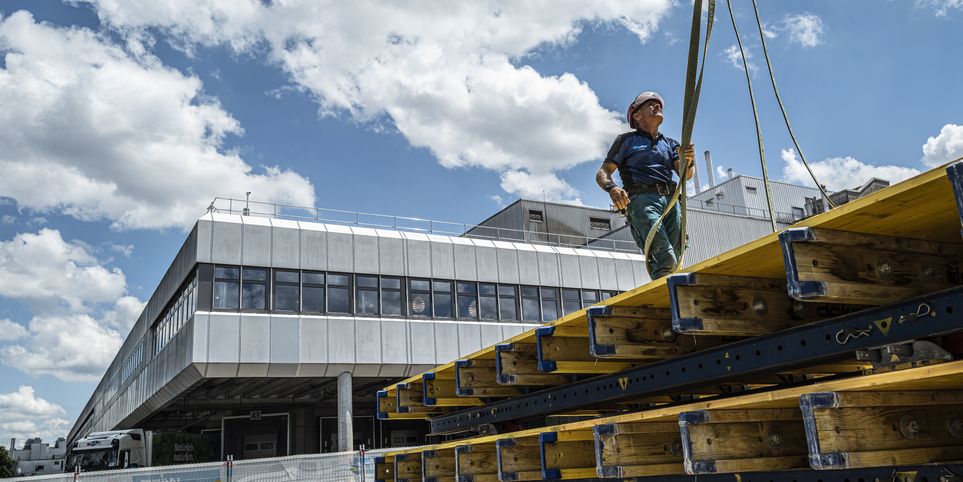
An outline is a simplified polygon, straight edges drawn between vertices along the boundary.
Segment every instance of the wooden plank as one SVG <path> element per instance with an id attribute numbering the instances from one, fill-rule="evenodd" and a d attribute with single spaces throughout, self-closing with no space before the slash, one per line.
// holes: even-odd
<path id="1" fill-rule="evenodd" d="M 569 381 L 564 375 L 558 374 L 543 373 L 539 371 L 538 364 L 537 345 L 527 343 L 511 343 L 496 346 L 496 374 L 497 382 L 502 385 L 537 386 L 560 385 Z"/>
<path id="2" fill-rule="evenodd" d="M 377 418 L 383 420 L 388 419 L 390 414 L 397 414 L 397 402 L 396 397 L 391 394 L 386 390 L 381 390 L 376 393 L 375 399 L 376 403 L 376 410 Z"/>
<path id="3" fill-rule="evenodd" d="M 456 475 L 458 482 L 498 482 L 497 453 L 494 440 L 489 442 L 467 445 L 460 445 L 455 448 L 456 466 Z"/>
<path id="4" fill-rule="evenodd" d="M 594 450 L 594 439 L 592 430 L 575 430 L 577 431 L 551 432 L 544 432 L 539 434 L 538 443 L 540 447 L 541 473 L 544 480 L 575 480 L 596 477 Z"/>
<path id="5" fill-rule="evenodd" d="M 454 371 L 440 376 L 434 372 L 427 372 L 423 374 L 423 403 L 428 406 L 449 407 L 459 407 L 480 406 L 485 403 L 480 399 L 472 397 L 458 397 L 456 391 Z"/>
<path id="6" fill-rule="evenodd" d="M 470 397 L 507 397 L 518 396 L 521 392 L 516 388 L 508 387 L 498 384 L 496 376 L 496 361 L 492 359 L 476 359 L 472 360 L 458 360 L 455 365 L 456 395 Z"/>
<path id="7" fill-rule="evenodd" d="M 394 456 L 379 456 L 374 458 L 375 473 L 374 478 L 375 482 L 394 482 L 395 478 L 394 471 Z"/>
<path id="8" fill-rule="evenodd" d="M 426 450 L 422 452 L 422 478 L 423 482 L 456 482 L 455 467 L 455 454 L 454 449 L 441 449 L 439 450 Z"/>
<path id="9" fill-rule="evenodd" d="M 679 419 L 685 469 L 689 475 L 779 470 L 808 467 L 807 449 L 801 411 L 793 409 L 747 409 L 743 410 L 703 410 L 679 413 Z"/>
<path id="10" fill-rule="evenodd" d="M 679 425 L 675 422 L 641 422 L 602 424 L 596 425 L 593 430 L 596 468 L 598 477 L 611 478 L 640 477 L 662 475 L 684 475 L 683 457 Z"/>
<path id="11" fill-rule="evenodd" d="M 800 325 L 858 311 L 868 307 L 861 305 L 848 305 L 839 303 L 805 302 L 794 299 L 788 295 L 785 277 L 776 279 L 689 273 L 670 275 L 667 281 L 672 315 L 672 327 L 675 332 L 699 335 L 737 336 L 742 337 L 763 335 Z"/>
<path id="12" fill-rule="evenodd" d="M 536 331 L 537 365 L 538 370 L 543 373 L 596 374 L 611 373 L 628 369 L 639 365 L 639 362 L 631 362 L 626 360 L 606 358 L 597 358 L 590 353 L 590 342 L 583 329 L 577 337 L 569 333 L 562 332 L 554 327 L 539 327 Z"/>
<path id="13" fill-rule="evenodd" d="M 497 459 L 499 480 L 504 481 L 533 481 L 542 480 L 540 449 L 537 437 L 524 437 L 522 438 L 513 438 L 501 439 L 496 442 Z"/>
<path id="14" fill-rule="evenodd" d="M 423 402 L 423 385 L 420 383 L 399 383 L 396 387 L 396 409 L 398 413 L 420 413 L 431 414 L 444 413 L 448 410 L 442 407 L 430 406 L 426 406 Z"/>
<path id="15" fill-rule="evenodd" d="M 907 465 L 955 460 L 963 456 L 963 391 L 915 391 L 911 392 L 862 392 L 858 393 L 828 392 L 805 394 L 800 399 L 810 454 L 810 464 L 817 469 L 851 468 L 872 466 L 882 463 L 886 465 Z"/>
<path id="16" fill-rule="evenodd" d="M 783 252 L 790 295 L 795 299 L 871 305 L 885 304 L 959 285 L 963 266 L 963 244 L 879 235 L 810 228 L 794 228 L 781 232 L 779 238 Z"/>
<path id="17" fill-rule="evenodd" d="M 396 455 L 394 459 L 395 482 L 420 482 L 422 478 L 422 457 L 421 453 L 406 454 Z"/>

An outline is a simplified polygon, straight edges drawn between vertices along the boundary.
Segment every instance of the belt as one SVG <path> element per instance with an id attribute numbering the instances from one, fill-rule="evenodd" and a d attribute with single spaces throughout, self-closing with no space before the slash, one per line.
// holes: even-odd
<path id="1" fill-rule="evenodd" d="M 648 194 L 657 193 L 664 196 L 672 195 L 676 187 L 676 183 L 656 183 L 652 184 L 634 184 L 627 186 L 624 188 L 630 196 L 640 194 Z"/>

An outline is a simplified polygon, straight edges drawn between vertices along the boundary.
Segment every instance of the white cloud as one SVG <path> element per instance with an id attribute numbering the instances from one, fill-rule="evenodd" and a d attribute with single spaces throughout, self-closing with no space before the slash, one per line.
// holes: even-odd
<path id="1" fill-rule="evenodd" d="M 481 167 L 505 174 L 514 170 L 537 173 L 557 187 L 557 178 L 546 175 L 601 157 L 614 135 L 625 129 L 620 113 L 604 109 L 592 89 L 573 75 L 544 76 L 522 63 L 526 55 L 543 46 L 564 46 L 574 41 L 586 24 L 620 25 L 644 41 L 648 40 L 673 3 L 668 0 L 578 2 L 574 0 L 517 2 L 505 1 L 447 3 L 442 7 L 433 2 L 388 3 L 287 1 L 266 4 L 255 0 L 240 1 L 124 2 L 91 0 L 103 21 L 130 36 L 139 37 L 152 26 L 175 36 L 175 43 L 188 51 L 197 44 L 228 44 L 238 50 L 256 55 L 266 48 L 270 60 L 316 100 L 323 115 L 345 115 L 362 123 L 389 119 L 413 146 L 426 148 L 446 167 Z M 569 185 L 556 199 L 572 198 L 578 193 Z M 522 184 L 502 182 L 504 188 L 513 189 Z"/>
<path id="2" fill-rule="evenodd" d="M 52 442 L 58 437 L 65 437 L 71 425 L 70 421 L 64 419 L 66 412 L 61 406 L 36 396 L 34 388 L 27 386 L 20 386 L 17 391 L 6 393 L 0 393 L 0 431 L 7 437 L 12 437 L 23 440 L 35 437 L 40 437 L 46 441 Z"/>
<path id="3" fill-rule="evenodd" d="M 934 137 L 929 137 L 926 143 L 921 147 L 924 155 L 922 162 L 929 167 L 933 167 L 938 166 L 961 157 L 963 157 L 963 126 L 954 124 L 946 124 L 942 128 L 939 134 Z"/>
<path id="4" fill-rule="evenodd" d="M 17 219 L 15 216 L 9 215 L 3 215 L 0 219 L 0 224 L 13 224 L 15 223 Z"/>
<path id="5" fill-rule="evenodd" d="M 716 181 L 717 183 L 721 182 L 729 178 L 728 172 L 723 165 L 715 165 L 716 177 Z"/>
<path id="6" fill-rule="evenodd" d="M 830 192 L 859 187 L 869 180 L 874 177 L 886 180 L 893 184 L 918 174 L 919 170 L 900 166 L 867 164 L 849 156 L 830 158 L 815 162 L 810 162 L 810 166 L 819 182 L 824 184 Z M 781 149 L 781 157 L 785 163 L 783 167 L 783 181 L 812 186 L 812 179 L 802 162 L 798 159 L 794 150 L 790 149 Z"/>
<path id="7" fill-rule="evenodd" d="M 739 70 L 744 70 L 744 66 L 742 56 L 738 44 L 734 44 L 723 51 L 723 55 L 726 61 L 735 68 Z M 750 50 L 746 47 L 745 52 L 746 62 L 748 65 L 751 73 L 755 73 L 757 66 L 752 61 L 753 56 Z"/>
<path id="8" fill-rule="evenodd" d="M 919 6 L 932 8 L 935 15 L 939 17 L 944 17 L 948 14 L 950 10 L 954 9 L 958 10 L 963 9 L 963 0 L 916 0 L 916 4 Z"/>
<path id="9" fill-rule="evenodd" d="M 506 205 L 504 200 L 501 195 L 494 194 L 496 195 L 490 195 L 489 198 L 492 201 L 499 207 L 497 208 L 502 208 Z"/>
<path id="10" fill-rule="evenodd" d="M 24 326 L 8 319 L 0 319 L 0 342 L 15 340 L 27 336 L 28 332 Z"/>
<path id="11" fill-rule="evenodd" d="M 822 43 L 822 38 L 825 28 L 821 18 L 814 14 L 805 12 L 798 14 L 790 14 L 785 16 L 782 23 L 782 28 L 788 35 L 791 42 L 796 43 L 804 47 L 814 47 Z"/>
<path id="12" fill-rule="evenodd" d="M 501 174 L 501 186 L 506 192 L 515 193 L 522 198 L 535 200 L 558 201 L 579 205 L 583 204 L 580 198 L 568 196 L 575 191 L 567 182 L 550 173 L 544 174 L 533 174 L 523 171 L 506 171 Z"/>
<path id="13" fill-rule="evenodd" d="M 130 53 L 86 29 L 56 27 L 36 22 L 28 12 L 19 11 L 0 21 L 0 54 L 5 55 L 5 66 L 0 72 L 0 143 L 5 148 L 0 151 L 0 193 L 16 200 L 20 206 L 36 211 L 60 211 L 82 220 L 109 219 L 115 228 L 189 227 L 215 195 L 236 195 L 251 190 L 257 199 L 304 204 L 314 204 L 312 184 L 296 173 L 269 166 L 257 171 L 232 152 L 223 151 L 224 137 L 243 134 L 239 123 L 216 102 L 203 93 L 201 80 L 164 66 L 135 40 L 126 43 Z"/>
<path id="14" fill-rule="evenodd" d="M 131 244 L 123 244 L 107 243 L 107 247 L 112 251 L 116 253 L 121 254 L 125 257 L 130 257 L 133 253 L 135 247 Z"/>

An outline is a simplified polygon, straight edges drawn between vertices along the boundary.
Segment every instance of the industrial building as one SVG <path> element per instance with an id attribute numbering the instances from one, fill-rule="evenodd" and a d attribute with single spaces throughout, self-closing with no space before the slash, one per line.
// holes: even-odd
<path id="1" fill-rule="evenodd" d="M 67 445 L 65 439 L 58 438 L 52 447 L 49 443 L 45 443 L 39 438 L 26 439 L 21 449 L 16 449 L 16 439 L 10 439 L 9 454 L 16 463 L 16 475 L 21 476 L 43 475 L 63 472 Z"/>
<path id="2" fill-rule="evenodd" d="M 388 383 L 474 352 L 543 323 L 649 281 L 643 262 L 620 215 L 608 210 L 520 200 L 476 226 L 251 203 L 220 199 L 198 220 L 70 432 L 68 443 L 95 431 L 130 428 L 197 434 L 215 457 L 248 458 L 333 451 L 362 444 L 372 449 L 421 443 L 427 428 L 423 421 L 378 421 L 374 415 L 374 393 Z M 741 175 L 695 197 L 689 209 L 690 263 L 720 253 L 770 232 L 768 218 L 727 190 L 746 189 L 754 180 Z M 798 196 L 818 196 L 818 190 L 774 183 L 773 189 L 788 191 L 777 210 L 793 214 Z M 743 211 L 724 211 L 714 192 L 723 192 L 725 201 L 742 203 Z"/>

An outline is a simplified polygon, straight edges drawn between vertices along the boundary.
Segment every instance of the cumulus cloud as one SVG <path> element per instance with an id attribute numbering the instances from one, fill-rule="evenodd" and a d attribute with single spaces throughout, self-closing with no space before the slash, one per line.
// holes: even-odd
<path id="1" fill-rule="evenodd" d="M 174 43 L 188 51 L 196 45 L 224 44 L 255 56 L 266 50 L 269 61 L 280 67 L 297 87 L 313 95 L 323 115 L 344 115 L 361 123 L 388 120 L 414 146 L 426 148 L 446 167 L 478 167 L 502 172 L 504 189 L 521 189 L 530 183 L 504 182 L 505 176 L 518 180 L 521 171 L 552 183 L 546 191 L 561 200 L 578 195 L 570 185 L 558 190 L 558 178 L 549 175 L 586 161 L 599 159 L 615 134 L 624 129 L 619 113 L 602 108 L 593 90 L 573 75 L 545 76 L 524 64 L 524 57 L 540 47 L 566 45 L 574 41 L 586 24 L 619 25 L 646 42 L 672 5 L 668 0 L 578 2 L 574 0 L 521 2 L 507 1 L 447 3 L 442 9 L 432 2 L 387 3 L 291 1 L 287 2 L 231 1 L 154 2 L 145 0 L 125 2 L 90 0 L 103 22 L 131 37 L 159 30 L 171 35 Z"/>
<path id="2" fill-rule="evenodd" d="M 946 124 L 942 128 L 939 134 L 934 137 L 929 137 L 927 141 L 922 147 L 923 155 L 922 163 L 930 167 L 935 167 L 958 158 L 963 157 L 963 126 L 954 124 Z"/>
<path id="3" fill-rule="evenodd" d="M 8 319 L 0 319 L 0 341 L 9 341 L 18 339 L 27 336 L 28 332 L 24 326 Z"/>
<path id="4" fill-rule="evenodd" d="M 825 28 L 822 19 L 818 16 L 811 13 L 806 12 L 797 14 L 789 14 L 785 16 L 782 22 L 782 30 L 786 32 L 791 42 L 798 44 L 804 47 L 814 47 L 822 43 L 822 38 Z"/>
<path id="5" fill-rule="evenodd" d="M 831 158 L 815 162 L 810 162 L 810 166 L 818 180 L 825 185 L 830 192 L 859 187 L 869 180 L 874 177 L 886 180 L 894 184 L 910 177 L 917 175 L 920 171 L 912 168 L 890 165 L 876 165 L 865 163 L 854 158 L 848 156 Z M 791 149 L 781 149 L 781 157 L 785 163 L 783 167 L 783 179 L 788 182 L 812 186 L 812 180 L 803 163 L 798 159 L 795 151 Z"/>
<path id="6" fill-rule="evenodd" d="M 38 397 L 33 387 L 27 386 L 20 386 L 16 391 L 8 393 L 0 393 L 0 431 L 6 436 L 23 439 L 38 437 L 50 442 L 66 435 L 71 425 L 70 421 L 64 419 L 66 412 L 61 406 Z"/>
<path id="7" fill-rule="evenodd" d="M 735 68 L 740 70 L 744 70 L 744 66 L 742 56 L 738 44 L 734 44 L 723 51 L 723 56 L 728 63 Z M 747 48 L 745 48 L 745 52 L 746 62 L 748 65 L 751 73 L 755 73 L 757 66 L 752 61 L 753 57 L 751 51 Z"/>
<path id="8" fill-rule="evenodd" d="M 944 17 L 952 10 L 963 10 L 963 0 L 916 0 L 916 5 L 924 7 L 931 8 L 936 16 L 940 17 Z"/>
<path id="9" fill-rule="evenodd" d="M 583 204 L 580 198 L 568 196 L 575 190 L 567 182 L 552 174 L 533 174 L 523 171 L 507 171 L 501 174 L 501 188 L 508 192 L 515 193 L 523 198 L 537 200 L 559 200 L 573 204 Z"/>
<path id="10" fill-rule="evenodd" d="M 314 195 L 310 182 L 295 172 L 274 167 L 252 168 L 236 153 L 223 150 L 224 137 L 244 133 L 238 122 L 215 101 L 203 93 L 201 80 L 165 66 L 135 41 L 127 42 L 127 50 L 86 29 L 57 27 L 36 22 L 30 14 L 21 10 L 0 21 L 0 51 L 6 63 L 0 71 L 0 119 L 0 172 L 0 191 L 23 207 L 40 212 L 57 210 L 82 220 L 110 219 L 114 228 L 140 228 L 189 227 L 215 195 L 235 195 L 251 190 L 258 199 L 313 205 Z"/>

